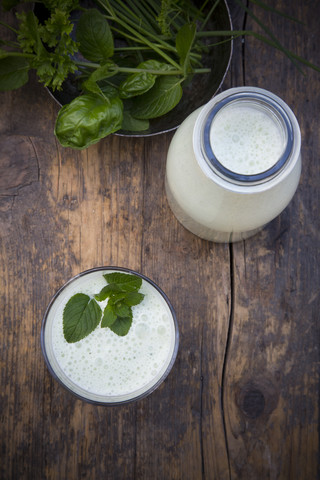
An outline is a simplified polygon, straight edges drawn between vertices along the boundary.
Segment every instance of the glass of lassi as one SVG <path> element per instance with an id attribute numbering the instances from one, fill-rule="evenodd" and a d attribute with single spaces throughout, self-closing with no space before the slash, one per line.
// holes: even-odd
<path id="1" fill-rule="evenodd" d="M 194 112 L 183 122 L 173 137 L 168 151 L 166 170 L 166 192 L 170 207 L 179 221 L 193 233 L 205 239 L 217 242 L 230 242 L 242 240 L 255 234 L 267 223 L 276 217 L 288 205 L 298 186 L 301 170 L 301 137 L 300 130 L 296 117 L 286 103 L 273 93 L 256 87 L 238 87 L 226 91 L 216 96 L 205 105 Z"/>
<path id="2" fill-rule="evenodd" d="M 175 312 L 167 296 L 152 280 L 137 272 L 122 267 L 98 267 L 83 272 L 75 276 L 59 289 L 48 306 L 43 319 L 41 333 L 41 348 L 48 368 L 53 377 L 71 393 L 82 400 L 99 405 L 117 405 L 141 399 L 153 392 L 165 379 L 172 368 L 177 355 L 179 340 L 179 332 Z M 102 312 L 106 311 L 109 299 L 102 300 L 96 295 L 109 288 L 106 278 L 115 273 L 137 278 L 142 283 L 138 294 L 142 299 L 139 304 L 131 300 L 132 322 L 128 332 L 120 335 L 104 326 L 104 318 L 85 338 L 66 340 L 65 314 L 71 299 L 79 297 L 95 299 L 96 309 Z M 83 328 L 87 328 L 91 320 L 90 314 L 85 320 Z"/>

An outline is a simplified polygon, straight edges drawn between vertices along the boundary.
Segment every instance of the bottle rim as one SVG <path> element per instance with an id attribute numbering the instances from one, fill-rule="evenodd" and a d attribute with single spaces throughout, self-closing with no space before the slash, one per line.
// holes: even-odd
<path id="1" fill-rule="evenodd" d="M 293 149 L 294 141 L 294 129 L 291 121 L 285 109 L 275 100 L 267 95 L 256 92 L 246 92 L 234 93 L 224 98 L 219 102 L 215 104 L 206 117 L 202 131 L 201 144 L 201 149 L 207 163 L 212 170 L 218 175 L 226 180 L 236 184 L 259 184 L 267 181 L 279 174 L 283 169 L 290 157 Z M 281 123 L 286 135 L 286 145 L 279 159 L 269 168 L 262 172 L 251 174 L 242 174 L 231 170 L 224 166 L 218 159 L 214 153 L 211 145 L 210 134 L 212 123 L 217 114 L 224 108 L 232 103 L 240 102 L 242 101 L 251 101 L 271 111 Z"/>

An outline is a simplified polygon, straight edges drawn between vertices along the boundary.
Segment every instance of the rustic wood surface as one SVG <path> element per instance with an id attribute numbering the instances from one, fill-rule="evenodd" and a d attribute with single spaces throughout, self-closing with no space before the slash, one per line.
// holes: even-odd
<path id="1" fill-rule="evenodd" d="M 254 85 L 273 91 L 291 106 L 301 125 L 303 166 L 301 180 L 296 195 L 284 212 L 255 237 L 232 245 L 216 244 L 199 239 L 187 231 L 176 221 L 167 204 L 164 188 L 166 153 L 173 133 L 143 139 L 112 136 L 82 152 L 61 148 L 52 133 L 58 106 L 34 77 L 20 90 L 0 94 L 0 166 L 1 430 L 0 479 L 63 480 L 88 479 L 128 480 L 273 479 L 314 480 L 319 478 L 319 371 L 320 251 L 319 247 L 320 165 L 320 74 L 308 69 L 302 74 L 281 54 L 251 38 L 235 43 L 232 65 L 222 88 L 243 85 Z M 50 298 L 61 285 L 76 273 L 98 265 L 118 265 L 135 269 L 149 276 L 160 285 L 172 301 L 177 314 L 181 337 L 179 353 L 171 374 L 157 391 L 137 403 L 119 407 L 96 407 L 74 398 L 52 379 L 45 365 L 40 348 L 40 333 L 42 317 Z M 320 65 L 319 1 L 315 0 L 273 1 L 267 3 L 302 20 L 305 26 L 255 7 L 256 12 L 288 48 Z M 231 5 L 235 27 L 252 29 L 252 22 Z"/>

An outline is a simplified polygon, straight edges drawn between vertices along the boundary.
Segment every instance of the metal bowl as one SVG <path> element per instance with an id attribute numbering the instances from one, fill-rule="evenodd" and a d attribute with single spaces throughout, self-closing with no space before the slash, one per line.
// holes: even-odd
<path id="1" fill-rule="evenodd" d="M 148 129 L 142 132 L 132 132 L 120 130 L 115 133 L 117 135 L 137 137 L 142 137 L 155 135 L 171 131 L 177 128 L 187 116 L 199 107 L 205 104 L 215 95 L 222 84 L 230 64 L 232 53 L 232 40 L 228 41 L 223 41 L 227 37 L 212 37 L 211 43 L 218 44 L 209 49 L 209 53 L 206 53 L 203 59 L 203 63 L 204 67 L 211 68 L 211 72 L 207 74 L 201 74 L 195 75 L 184 89 L 182 98 L 178 105 L 172 110 L 166 114 L 158 118 L 150 120 L 150 125 Z M 208 24 L 208 30 L 228 31 L 232 30 L 232 25 L 230 13 L 226 0 L 219 2 L 216 8 L 212 19 Z M 79 93 L 71 79 L 65 82 L 61 91 L 52 91 L 48 89 L 50 93 L 59 105 L 62 106 L 68 103 L 79 94 Z"/>

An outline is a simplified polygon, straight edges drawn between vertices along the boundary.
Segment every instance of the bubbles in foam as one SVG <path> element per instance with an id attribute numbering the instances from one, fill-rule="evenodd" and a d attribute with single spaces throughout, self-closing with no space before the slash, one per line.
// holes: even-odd
<path id="1" fill-rule="evenodd" d="M 150 327 L 145 323 L 138 323 L 136 326 L 135 330 L 135 334 L 139 339 L 143 339 L 148 335 L 150 334 Z"/>
<path id="2" fill-rule="evenodd" d="M 231 171 L 241 174 L 255 174 L 263 172 L 273 166 L 281 156 L 284 148 L 285 137 L 279 126 L 279 122 L 264 110 L 254 105 L 252 106 L 239 102 L 241 103 L 230 104 L 219 111 L 214 118 L 211 126 L 210 137 L 211 146 L 214 153 L 219 162 Z"/>
<path id="3" fill-rule="evenodd" d="M 86 390 L 99 395 L 120 395 L 136 391 L 152 381 L 154 377 L 160 377 L 165 370 L 172 353 L 174 341 L 174 327 L 167 304 L 159 295 L 151 285 L 143 281 L 141 292 L 145 294 L 144 300 L 138 305 L 133 307 L 133 321 L 129 333 L 124 337 L 119 337 L 109 329 L 99 327 L 83 340 L 73 344 L 68 344 L 63 335 L 62 318 L 64 306 L 73 294 L 81 291 L 90 295 L 99 291 L 105 284 L 105 280 L 94 277 L 94 284 L 86 282 L 69 290 L 61 302 L 55 315 L 55 320 L 52 324 L 52 334 L 53 352 L 60 367 L 70 379 L 74 383 Z M 105 301 L 100 303 L 102 310 L 107 303 Z M 102 272 L 98 275 L 102 277 Z"/>

